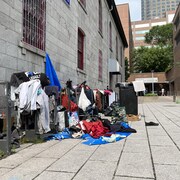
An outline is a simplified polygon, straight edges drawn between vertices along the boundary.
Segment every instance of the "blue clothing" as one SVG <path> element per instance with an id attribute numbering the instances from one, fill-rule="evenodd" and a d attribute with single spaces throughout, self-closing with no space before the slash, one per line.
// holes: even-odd
<path id="1" fill-rule="evenodd" d="M 46 53 L 46 74 L 48 77 L 50 81 L 50 86 L 58 86 L 58 91 L 60 91 L 61 87 L 60 82 L 59 81 L 55 70 L 50 59 L 49 55 Z"/>

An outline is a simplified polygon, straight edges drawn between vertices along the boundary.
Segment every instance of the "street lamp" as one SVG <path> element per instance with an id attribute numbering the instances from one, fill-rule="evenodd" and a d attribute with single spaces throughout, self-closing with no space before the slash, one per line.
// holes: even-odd
<path id="1" fill-rule="evenodd" d="M 152 94 L 154 94 L 154 70 L 151 70 L 152 76 Z"/>

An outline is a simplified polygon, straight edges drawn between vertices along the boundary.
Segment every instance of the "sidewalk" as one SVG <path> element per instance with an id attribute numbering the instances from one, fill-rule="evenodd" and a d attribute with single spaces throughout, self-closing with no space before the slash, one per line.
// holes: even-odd
<path id="1" fill-rule="evenodd" d="M 139 111 L 142 115 L 141 121 L 131 122 L 131 127 L 136 129 L 137 133 L 131 135 L 125 139 L 117 142 L 99 146 L 89 146 L 81 144 L 82 140 L 78 139 L 68 139 L 60 141 L 55 140 L 40 144 L 26 144 L 27 147 L 21 150 L 14 154 L 0 161 L 0 180 L 68 180 L 72 179 L 77 180 L 151 180 L 180 180 L 180 104 L 168 101 L 161 102 L 142 102 L 139 105 Z M 145 121 L 148 122 L 152 121 L 159 123 L 159 126 L 145 126 Z"/>

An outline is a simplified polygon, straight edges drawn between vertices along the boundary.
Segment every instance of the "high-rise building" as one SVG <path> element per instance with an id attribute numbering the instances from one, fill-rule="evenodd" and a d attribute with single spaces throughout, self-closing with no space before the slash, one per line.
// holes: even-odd
<path id="1" fill-rule="evenodd" d="M 141 0 L 141 14 L 142 20 L 148 20 L 152 19 L 161 18 L 165 17 L 165 15 L 167 11 L 176 10 L 177 7 L 180 1 L 180 0 Z"/>
<path id="2" fill-rule="evenodd" d="M 132 31 L 134 44 L 134 48 L 139 48 L 141 46 L 151 47 L 151 45 L 147 44 L 144 42 L 145 38 L 145 34 L 149 32 L 152 27 L 156 26 L 160 26 L 165 25 L 169 23 L 172 23 L 173 17 L 174 19 L 175 11 L 169 11 L 164 14 L 166 14 L 164 18 L 160 18 L 149 20 L 137 21 L 131 22 L 132 27 Z"/>

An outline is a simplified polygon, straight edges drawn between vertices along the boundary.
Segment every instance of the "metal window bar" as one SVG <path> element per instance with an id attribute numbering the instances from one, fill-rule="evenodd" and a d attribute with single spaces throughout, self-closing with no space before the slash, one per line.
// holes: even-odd
<path id="1" fill-rule="evenodd" d="M 24 42 L 33 46 L 39 49 L 44 50 L 45 50 L 45 38 L 46 20 L 46 0 L 23 0 L 23 40 Z"/>
<path id="2" fill-rule="evenodd" d="M 84 53 L 83 55 L 84 51 L 83 53 L 84 49 L 84 35 L 79 29 L 78 32 L 78 68 L 79 68 L 83 70 L 84 66 L 83 68 L 84 64 L 83 65 L 84 61 L 84 59 L 83 61 L 84 57 Z"/>
<path id="3" fill-rule="evenodd" d="M 101 0 L 99 0 L 99 30 L 102 34 L 102 5 Z"/>

